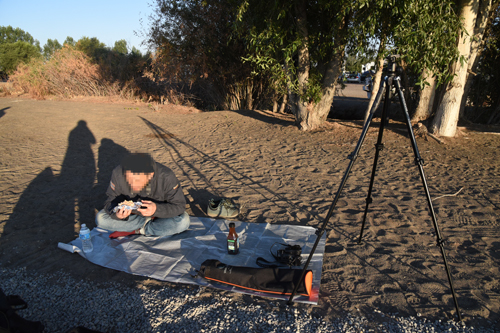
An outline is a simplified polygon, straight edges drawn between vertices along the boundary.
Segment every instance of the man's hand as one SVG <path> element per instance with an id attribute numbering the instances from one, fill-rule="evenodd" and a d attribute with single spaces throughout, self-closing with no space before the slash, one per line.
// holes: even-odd
<path id="1" fill-rule="evenodd" d="M 140 208 L 138 208 L 138 210 L 144 217 L 148 217 L 153 216 L 153 215 L 156 211 L 156 205 L 154 202 L 147 200 L 142 200 L 142 204 Z"/>
<path id="2" fill-rule="evenodd" d="M 116 212 L 117 219 L 118 218 L 123 220 L 129 216 L 130 216 L 132 211 L 129 209 L 127 209 L 123 207 L 122 208 Z"/>

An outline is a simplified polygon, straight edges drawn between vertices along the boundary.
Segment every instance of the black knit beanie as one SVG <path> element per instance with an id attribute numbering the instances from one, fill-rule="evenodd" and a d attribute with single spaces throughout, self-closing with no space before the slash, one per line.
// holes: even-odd
<path id="1" fill-rule="evenodd" d="M 150 173 L 154 172 L 153 165 L 154 161 L 150 155 L 146 153 L 131 153 L 125 157 L 122 161 L 121 165 L 122 165 L 124 171 L 130 171 L 133 173 Z"/>

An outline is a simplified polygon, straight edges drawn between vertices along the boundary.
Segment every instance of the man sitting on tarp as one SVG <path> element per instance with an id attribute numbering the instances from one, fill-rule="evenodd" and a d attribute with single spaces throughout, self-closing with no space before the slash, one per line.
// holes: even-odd
<path id="1" fill-rule="evenodd" d="M 107 198 L 104 209 L 99 212 L 96 217 L 96 223 L 98 227 L 112 231 L 117 231 L 109 237 L 116 237 L 137 234 L 152 236 L 166 236 L 180 233 L 186 230 L 190 224 L 190 217 L 185 211 L 186 202 L 181 185 L 172 170 L 162 164 L 155 162 L 149 154 L 143 153 L 132 153 L 125 157 L 120 165 L 113 170 L 110 184 L 106 192 Z"/>

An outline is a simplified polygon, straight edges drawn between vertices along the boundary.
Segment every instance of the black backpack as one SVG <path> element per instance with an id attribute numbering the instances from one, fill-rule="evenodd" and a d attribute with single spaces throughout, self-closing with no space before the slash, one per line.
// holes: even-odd
<path id="1" fill-rule="evenodd" d="M 40 333 L 44 331 L 44 325 L 38 321 L 29 321 L 19 316 L 16 311 L 28 308 L 27 307 L 27 303 L 17 295 L 6 295 L 0 287 L 0 333 Z"/>

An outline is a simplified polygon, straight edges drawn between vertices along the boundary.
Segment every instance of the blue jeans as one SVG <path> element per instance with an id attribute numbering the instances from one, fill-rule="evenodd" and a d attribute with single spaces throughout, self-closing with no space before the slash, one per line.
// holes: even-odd
<path id="1" fill-rule="evenodd" d="M 190 224 L 190 220 L 189 215 L 185 212 L 178 216 L 171 218 L 155 218 L 152 220 L 148 217 L 144 217 L 140 215 L 130 215 L 127 221 L 114 219 L 104 210 L 102 210 L 96 214 L 96 223 L 98 227 L 112 231 L 118 231 L 131 232 L 140 229 L 140 233 L 147 236 L 166 236 L 180 233 L 188 229 Z"/>

